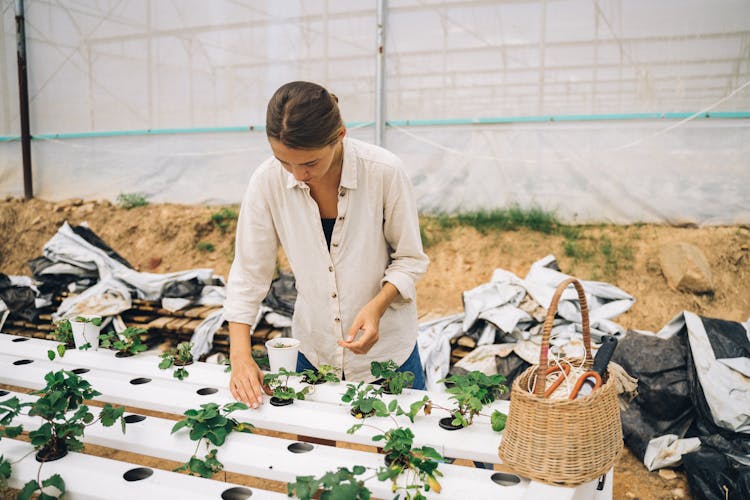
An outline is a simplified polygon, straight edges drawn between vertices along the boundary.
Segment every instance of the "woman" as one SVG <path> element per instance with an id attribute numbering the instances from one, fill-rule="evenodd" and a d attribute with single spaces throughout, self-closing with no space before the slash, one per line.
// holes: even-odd
<path id="1" fill-rule="evenodd" d="M 416 342 L 417 328 L 415 283 L 425 271 L 429 260 L 422 249 L 416 205 L 410 183 L 398 158 L 384 149 L 346 137 L 346 130 L 340 115 L 336 97 L 314 82 L 291 82 L 276 90 L 267 107 L 266 130 L 273 155 L 254 172 L 243 200 L 238 223 L 235 258 L 229 274 L 224 316 L 229 323 L 231 372 L 230 389 L 235 398 L 257 408 L 262 402 L 262 372 L 251 357 L 250 330 L 274 275 L 278 246 L 282 245 L 296 279 L 297 295 L 291 335 L 301 341 L 297 371 L 326 364 L 337 367 L 341 376 L 348 380 L 370 380 L 370 362 L 390 359 L 416 374 L 415 387 L 425 387 Z"/>

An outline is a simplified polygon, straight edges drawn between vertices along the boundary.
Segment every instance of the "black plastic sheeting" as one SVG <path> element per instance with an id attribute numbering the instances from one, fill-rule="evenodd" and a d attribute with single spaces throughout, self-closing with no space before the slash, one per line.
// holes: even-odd
<path id="1" fill-rule="evenodd" d="M 170 282 L 162 289 L 162 296 L 170 298 L 192 298 L 200 295 L 204 285 L 198 278 L 193 278 L 189 280 Z"/>
<path id="2" fill-rule="evenodd" d="M 701 449 L 683 456 L 683 466 L 687 475 L 692 494 L 695 498 L 711 500 L 736 499 L 750 499 L 750 467 L 736 458 L 743 457 L 746 464 L 750 459 L 750 435 L 732 432 L 718 426 L 714 422 L 698 378 L 688 340 L 687 325 L 679 333 L 667 339 L 631 332 L 622 339 L 612 360 L 622 365 L 628 373 L 638 379 L 638 396 L 621 414 L 625 443 L 642 461 L 649 441 L 653 438 L 666 434 L 675 434 L 680 437 L 700 437 Z M 716 359 L 750 356 L 750 347 L 744 327 L 736 322 L 700 317 Z"/>
<path id="3" fill-rule="evenodd" d="M 278 313 L 289 317 L 293 316 L 294 309 L 297 293 L 294 276 L 290 273 L 280 272 L 278 277 L 273 280 L 269 292 L 263 301 L 263 304 Z"/>
<path id="4" fill-rule="evenodd" d="M 35 307 L 36 295 L 32 288 L 12 285 L 10 279 L 7 275 L 0 273 L 0 297 L 7 307 L 11 314 L 29 321 L 36 321 L 39 313 Z"/>
<path id="5" fill-rule="evenodd" d="M 667 340 L 651 335 L 646 335 L 630 331 L 621 339 L 611 361 L 621 365 L 627 373 L 638 379 L 638 395 L 621 414 L 624 441 L 639 459 L 643 460 L 648 443 L 653 438 L 666 434 L 673 434 L 683 436 L 693 421 L 693 411 L 687 365 L 688 345 L 683 335 L 676 335 Z"/>

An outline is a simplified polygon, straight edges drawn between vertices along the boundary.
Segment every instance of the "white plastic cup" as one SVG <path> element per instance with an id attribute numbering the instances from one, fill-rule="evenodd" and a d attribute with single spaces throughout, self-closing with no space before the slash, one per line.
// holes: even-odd
<path id="1" fill-rule="evenodd" d="M 296 371 L 298 353 L 300 341 L 297 339 L 280 337 L 275 339 L 268 340 L 265 344 L 268 354 L 270 368 L 270 372 L 277 373 L 281 367 L 291 371 Z"/>
<path id="2" fill-rule="evenodd" d="M 97 350 L 99 346 L 99 339 L 101 327 L 89 322 L 81 322 L 76 320 L 77 316 L 88 319 L 101 318 L 101 316 L 95 315 L 80 315 L 69 318 L 74 339 L 76 350 L 88 343 L 90 343 L 92 350 Z"/>

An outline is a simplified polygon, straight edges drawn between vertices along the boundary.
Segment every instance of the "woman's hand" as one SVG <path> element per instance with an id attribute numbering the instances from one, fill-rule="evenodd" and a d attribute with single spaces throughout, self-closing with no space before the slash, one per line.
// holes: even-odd
<path id="1" fill-rule="evenodd" d="M 338 340 L 339 345 L 350 350 L 356 354 L 366 354 L 379 339 L 379 322 L 382 315 L 374 301 L 371 301 L 360 310 L 348 332 L 346 340 Z M 363 333 L 356 341 L 355 339 L 361 329 Z"/>
<path id="2" fill-rule="evenodd" d="M 380 319 L 391 303 L 399 293 L 397 288 L 389 282 L 386 282 L 379 293 L 359 311 L 348 331 L 346 339 L 337 341 L 339 345 L 350 350 L 356 354 L 366 354 L 374 345 L 379 339 L 379 323 Z M 364 333 L 355 341 L 357 334 L 360 330 Z"/>
<path id="3" fill-rule="evenodd" d="M 263 391 L 262 387 L 263 373 L 260 369 L 255 361 L 250 357 L 231 360 L 231 376 L 229 386 L 231 392 L 234 398 L 247 404 L 252 408 L 257 408 L 262 404 L 263 398 Z"/>

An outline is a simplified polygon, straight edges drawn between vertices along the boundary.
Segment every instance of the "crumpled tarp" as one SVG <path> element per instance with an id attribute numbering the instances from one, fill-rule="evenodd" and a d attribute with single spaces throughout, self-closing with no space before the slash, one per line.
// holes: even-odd
<path id="1" fill-rule="evenodd" d="M 104 243 L 89 229 L 83 225 L 73 229 L 66 221 L 45 245 L 43 249 L 44 258 L 68 274 L 77 269 L 98 273 L 98 282 L 79 295 L 65 299 L 53 317 L 57 318 L 93 311 L 106 316 L 117 314 L 131 308 L 131 296 L 147 300 L 157 300 L 167 292 L 173 294 L 184 294 L 188 288 L 199 293 L 203 285 L 214 284 L 212 269 L 196 269 L 165 274 L 138 272 Z M 45 274 L 50 275 L 47 265 Z M 84 233 L 85 238 L 78 233 Z"/>
<path id="2" fill-rule="evenodd" d="M 526 362 L 533 364 L 538 362 L 542 325 L 556 287 L 570 276 L 559 271 L 555 257 L 549 255 L 533 264 L 524 280 L 507 270 L 496 269 L 490 282 L 463 293 L 464 313 L 434 320 L 420 325 L 418 340 L 419 350 L 425 370 L 427 390 L 437 390 L 437 381 L 447 376 L 450 363 L 450 339 L 463 335 L 475 337 L 478 346 L 502 343 L 514 343 L 513 352 Z M 635 301 L 634 297 L 613 285 L 601 282 L 580 280 L 585 292 L 589 310 L 592 341 L 597 342 L 605 335 L 623 336 L 625 329 L 610 320 L 629 309 Z M 551 345 L 563 354 L 570 356 L 580 355 L 583 351 L 580 309 L 576 290 L 571 287 L 562 294 L 552 332 Z"/>

